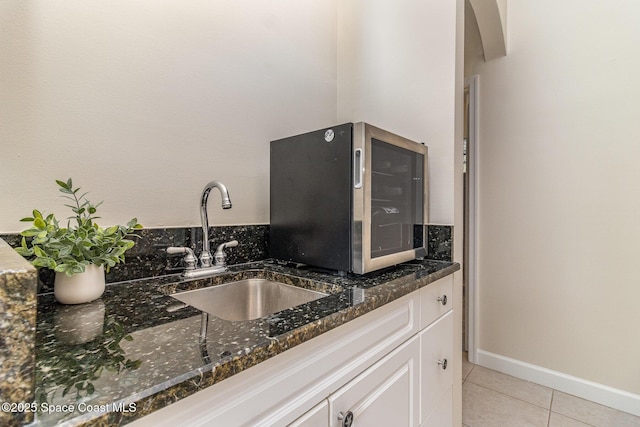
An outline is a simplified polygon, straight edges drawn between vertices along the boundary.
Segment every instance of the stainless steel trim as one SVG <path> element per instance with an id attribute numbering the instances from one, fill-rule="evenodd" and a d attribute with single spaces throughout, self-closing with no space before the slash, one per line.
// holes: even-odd
<path id="1" fill-rule="evenodd" d="M 354 188 L 358 189 L 362 188 L 363 176 L 364 176 L 363 163 L 364 154 L 362 148 L 358 148 L 354 150 L 354 163 L 353 167 L 354 179 Z"/>
<path id="2" fill-rule="evenodd" d="M 361 166 L 363 169 L 363 176 L 362 185 L 358 188 L 353 188 L 353 213 L 352 236 L 352 269 L 354 273 L 360 274 L 364 274 L 364 248 L 370 247 L 370 232 L 366 232 L 364 226 L 365 222 L 366 210 L 365 202 L 367 198 L 366 192 L 369 187 L 368 183 L 370 179 L 369 165 L 367 163 L 368 155 L 364 157 L 365 162 Z M 366 151 L 365 142 L 365 125 L 362 121 L 353 124 L 353 136 L 352 140 L 354 152 L 357 150 Z"/>
<path id="3" fill-rule="evenodd" d="M 354 152 L 359 149 L 364 153 L 362 188 L 353 188 L 352 261 L 352 268 L 354 273 L 361 274 L 415 259 L 425 255 L 425 249 L 420 248 L 400 252 L 371 259 L 371 229 L 365 225 L 371 224 L 371 139 L 373 138 L 423 155 L 423 186 L 424 190 L 423 199 L 423 240 L 425 247 L 427 242 L 426 227 L 428 223 L 428 150 L 426 146 L 363 122 L 353 124 L 353 146 Z"/>

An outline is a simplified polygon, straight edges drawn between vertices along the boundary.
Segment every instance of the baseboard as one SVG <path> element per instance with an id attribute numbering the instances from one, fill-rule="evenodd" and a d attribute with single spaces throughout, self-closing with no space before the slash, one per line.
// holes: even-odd
<path id="1" fill-rule="evenodd" d="M 477 364 L 481 366 L 548 387 L 625 412 L 635 415 L 640 417 L 640 395 L 635 394 L 552 370 L 482 350 L 477 350 Z"/>

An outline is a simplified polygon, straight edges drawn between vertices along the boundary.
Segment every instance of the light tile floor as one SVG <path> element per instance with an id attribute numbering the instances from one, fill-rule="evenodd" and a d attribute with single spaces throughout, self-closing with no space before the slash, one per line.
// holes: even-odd
<path id="1" fill-rule="evenodd" d="M 463 413 L 463 426 L 468 427 L 617 427 L 640 427 L 640 417 L 619 411 L 555 390 L 470 363 L 465 352 L 463 356 L 463 395 L 462 399 Z"/>

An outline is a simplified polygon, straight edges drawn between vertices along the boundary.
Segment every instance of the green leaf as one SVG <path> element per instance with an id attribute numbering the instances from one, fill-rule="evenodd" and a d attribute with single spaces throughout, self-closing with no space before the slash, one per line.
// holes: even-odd
<path id="1" fill-rule="evenodd" d="M 73 193 L 70 189 L 64 188 L 60 188 L 59 191 L 65 194 L 73 194 Z"/>
<path id="2" fill-rule="evenodd" d="M 27 257 L 32 255 L 32 251 L 27 248 L 22 247 L 19 247 L 15 248 L 15 250 L 18 254 L 24 257 Z"/>
<path id="3" fill-rule="evenodd" d="M 46 257 L 41 257 L 37 258 L 32 261 L 32 265 L 36 266 L 37 267 L 43 267 L 48 268 L 54 270 L 58 267 L 53 259 Z"/>
<path id="4" fill-rule="evenodd" d="M 54 271 L 57 272 L 65 272 L 66 274 L 67 268 L 68 266 L 65 264 L 60 264 L 55 267 L 54 266 Z"/>
<path id="5" fill-rule="evenodd" d="M 36 246 L 34 246 L 33 249 L 36 256 L 41 257 L 47 257 L 47 255 L 40 247 Z"/>
<path id="6" fill-rule="evenodd" d="M 42 218 L 40 215 L 40 217 L 36 217 L 34 221 L 34 226 L 39 229 L 43 229 L 46 227 L 46 223 Z"/>

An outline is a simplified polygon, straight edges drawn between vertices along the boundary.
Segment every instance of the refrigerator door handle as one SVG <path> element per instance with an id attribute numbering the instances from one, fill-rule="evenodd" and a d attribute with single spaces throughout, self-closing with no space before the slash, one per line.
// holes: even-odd
<path id="1" fill-rule="evenodd" d="M 363 184 L 363 174 L 364 154 L 362 148 L 358 148 L 354 150 L 354 163 L 353 167 L 354 175 L 354 188 L 358 189 L 362 188 Z"/>

